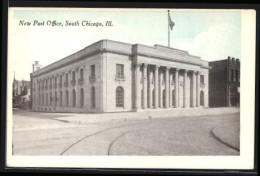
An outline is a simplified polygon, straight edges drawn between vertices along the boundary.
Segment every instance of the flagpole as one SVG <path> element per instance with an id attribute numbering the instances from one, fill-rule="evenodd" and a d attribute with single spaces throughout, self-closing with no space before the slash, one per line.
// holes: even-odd
<path id="1" fill-rule="evenodd" d="M 168 21 L 168 47 L 170 47 L 170 30 L 169 27 L 170 29 L 169 20 L 169 9 L 168 11 L 167 17 Z"/>

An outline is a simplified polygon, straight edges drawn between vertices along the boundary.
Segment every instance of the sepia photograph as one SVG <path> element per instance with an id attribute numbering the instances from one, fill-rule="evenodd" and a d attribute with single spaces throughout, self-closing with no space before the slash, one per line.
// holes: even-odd
<path id="1" fill-rule="evenodd" d="M 254 167 L 254 124 L 255 46 L 255 11 L 243 9 L 109 9 L 69 8 L 23 8 L 13 7 L 8 10 L 8 74 L 7 165 L 19 167 L 44 167 L 159 168 L 184 168 L 249 169 Z"/>

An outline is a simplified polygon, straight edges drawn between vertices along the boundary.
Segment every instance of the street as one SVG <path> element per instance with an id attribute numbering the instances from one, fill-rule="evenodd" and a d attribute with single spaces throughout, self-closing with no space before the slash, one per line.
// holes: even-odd
<path id="1" fill-rule="evenodd" d="M 49 113 L 28 112 L 16 109 L 13 113 L 13 155 L 140 155 L 138 156 L 147 155 L 155 156 L 184 155 L 239 155 L 239 112 L 228 113 L 224 114 L 200 115 L 193 114 L 188 116 L 166 117 L 153 118 L 152 116 L 146 118 L 115 118 L 130 115 L 127 113 L 118 113 L 107 115 L 107 117 L 113 116 L 114 118 L 106 118 L 106 114 L 102 114 L 100 118 L 105 120 L 82 121 L 87 118 L 90 114 Z M 82 120 L 75 121 L 77 118 Z"/>

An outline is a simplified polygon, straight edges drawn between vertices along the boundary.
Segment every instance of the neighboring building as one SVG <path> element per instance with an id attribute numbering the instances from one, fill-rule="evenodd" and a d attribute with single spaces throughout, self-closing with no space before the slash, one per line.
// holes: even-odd
<path id="1" fill-rule="evenodd" d="M 210 67 L 211 67 L 209 75 L 209 106 L 212 107 L 238 106 L 239 106 L 240 102 L 240 63 L 239 59 L 228 57 L 228 59 L 210 62 Z"/>
<path id="2" fill-rule="evenodd" d="M 13 83 L 13 105 L 14 107 L 18 106 L 20 107 L 29 102 L 30 102 L 31 98 L 30 89 L 31 85 L 30 81 L 24 81 L 26 80 L 19 81 L 14 78 Z"/>
<path id="3" fill-rule="evenodd" d="M 105 112 L 128 111 L 137 111 L 141 109 L 184 107 L 184 108 L 201 106 L 208 107 L 208 81 L 209 67 L 208 62 L 200 59 L 200 57 L 189 55 L 188 52 L 158 45 L 152 47 L 139 44 L 134 45 L 125 43 L 108 40 L 101 40 L 67 57 L 45 67 L 31 73 L 31 80 L 33 85 L 32 94 L 33 99 L 32 108 L 36 111 L 61 112 Z"/>

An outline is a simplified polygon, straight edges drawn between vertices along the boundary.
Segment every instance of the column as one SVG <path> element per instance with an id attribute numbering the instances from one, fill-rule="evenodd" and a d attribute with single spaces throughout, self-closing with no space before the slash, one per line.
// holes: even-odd
<path id="1" fill-rule="evenodd" d="M 173 75 L 171 74 L 170 73 L 169 84 L 169 106 L 171 109 L 172 105 L 172 87 L 171 89 L 172 85 L 171 84 Z"/>
<path id="2" fill-rule="evenodd" d="M 162 72 L 158 74 L 160 75 L 159 78 L 160 76 L 159 87 L 159 107 L 162 108 L 163 108 L 163 94 L 162 90 L 163 76 Z"/>
<path id="3" fill-rule="evenodd" d="M 197 77 L 196 82 L 197 80 L 196 86 L 197 88 L 196 89 L 197 103 L 197 107 L 201 106 L 200 105 L 200 73 L 198 70 L 197 75 Z"/>
<path id="4" fill-rule="evenodd" d="M 192 74 L 192 106 L 195 107 L 196 107 L 196 82 L 195 71 L 193 71 Z"/>
<path id="5" fill-rule="evenodd" d="M 181 69 L 176 68 L 175 73 L 175 106 L 176 108 L 179 107 L 179 70 Z"/>
<path id="6" fill-rule="evenodd" d="M 182 82 L 184 82 L 183 86 L 184 84 L 183 89 L 183 107 L 186 108 L 187 106 L 187 102 L 188 104 L 187 99 L 187 71 L 185 68 L 184 73 L 184 81 Z"/>
<path id="7" fill-rule="evenodd" d="M 155 67 L 154 76 L 154 94 L 155 92 L 154 99 L 155 103 L 154 104 L 154 108 L 158 108 L 158 72 L 159 66 L 156 65 Z"/>
<path id="8" fill-rule="evenodd" d="M 166 91 L 165 94 L 165 102 L 166 108 L 169 108 L 169 71 L 170 67 L 166 67 L 166 76 L 165 91 Z"/>
<path id="9" fill-rule="evenodd" d="M 147 64 L 144 64 L 143 67 L 143 109 L 146 109 L 147 107 Z"/>
<path id="10" fill-rule="evenodd" d="M 148 103 L 149 108 L 152 108 L 152 100 L 153 96 L 152 85 L 152 77 L 153 73 L 151 67 L 149 69 L 149 105 Z"/>
<path id="11" fill-rule="evenodd" d="M 141 94 L 140 89 L 140 64 L 137 63 L 135 66 L 135 106 L 136 110 L 141 108 L 141 101 L 140 92 Z"/>

